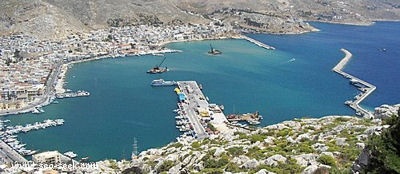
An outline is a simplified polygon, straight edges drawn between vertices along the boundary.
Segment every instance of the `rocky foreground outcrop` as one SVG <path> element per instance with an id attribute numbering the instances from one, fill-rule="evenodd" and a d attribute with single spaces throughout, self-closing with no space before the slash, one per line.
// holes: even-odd
<path id="1" fill-rule="evenodd" d="M 172 143 L 160 149 L 151 149 L 141 152 L 137 157 L 132 160 L 130 167 L 124 166 L 125 170 L 135 170 L 144 173 L 193 173 L 197 172 L 208 173 L 220 173 L 227 172 L 236 173 L 240 172 L 263 173 L 313 173 L 317 171 L 347 171 L 352 164 L 358 157 L 365 145 L 365 142 L 370 134 L 375 134 L 387 126 L 383 125 L 380 119 L 369 120 L 350 116 L 328 116 L 318 119 L 296 119 L 292 121 L 285 121 L 281 123 L 265 127 L 252 132 L 232 131 L 229 133 L 222 134 L 200 141 L 185 141 Z"/>
<path id="2" fill-rule="evenodd" d="M 398 111 L 400 108 L 400 104 L 394 105 L 392 106 L 390 105 L 385 104 L 379 107 L 375 108 L 374 114 L 374 118 L 383 119 L 384 119 L 394 116 L 392 115 L 397 115 Z"/>
<path id="3" fill-rule="evenodd" d="M 256 173 L 260 174 L 271 173 L 304 173 L 308 174 L 330 172 L 336 173 L 351 172 L 351 167 L 368 160 L 371 154 L 369 150 L 365 149 L 368 138 L 372 136 L 380 135 L 382 131 L 388 128 L 380 118 L 384 116 L 396 116 L 399 105 L 392 106 L 384 105 L 375 109 L 375 119 L 367 119 L 350 116 L 328 116 L 316 119 L 312 118 L 296 119 L 261 128 L 252 132 L 233 130 L 199 141 L 191 140 L 172 143 L 162 148 L 143 151 L 130 162 L 102 161 L 102 171 L 112 172 L 157 173 L 244 173 Z"/>
<path id="4" fill-rule="evenodd" d="M 255 173 L 259 174 L 282 173 L 302 173 L 306 174 L 323 173 L 348 173 L 352 171 L 361 171 L 370 164 L 371 159 L 375 159 L 373 154 L 377 153 L 369 150 L 371 138 L 385 134 L 387 139 L 395 135 L 394 139 L 397 143 L 398 132 L 396 135 L 386 133 L 390 130 L 400 131 L 400 119 L 393 119 L 397 126 L 384 125 L 389 121 L 378 119 L 368 119 L 351 116 L 327 116 L 320 118 L 312 118 L 296 119 L 272 125 L 250 132 L 246 130 L 234 129 L 215 135 L 203 140 L 183 139 L 178 142 L 171 143 L 164 147 L 156 149 L 150 149 L 142 152 L 131 160 L 127 161 L 108 160 L 97 162 L 97 168 L 75 169 L 73 173 L 202 173 Z M 387 147 L 380 141 L 375 141 L 374 147 Z M 392 107 L 385 105 L 375 110 L 382 111 Z M 395 116 L 400 113 L 396 112 L 388 115 Z M 377 112 L 375 116 L 382 115 L 382 112 Z M 22 169 L 9 170 L 17 171 Z M 398 108 L 399 104 L 394 106 Z"/>

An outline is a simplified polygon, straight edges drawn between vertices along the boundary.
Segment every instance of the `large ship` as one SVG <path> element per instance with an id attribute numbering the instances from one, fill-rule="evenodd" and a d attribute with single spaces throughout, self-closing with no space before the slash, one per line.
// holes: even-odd
<path id="1" fill-rule="evenodd" d="M 153 74 L 162 73 L 168 71 L 167 67 L 161 67 L 162 63 L 165 61 L 166 57 L 164 57 L 164 58 L 160 64 L 154 67 L 147 71 L 147 73 Z"/>
<path id="2" fill-rule="evenodd" d="M 177 85 L 177 82 L 173 81 L 166 81 L 162 79 L 157 79 L 155 80 L 154 80 L 151 82 L 151 86 L 173 86 Z"/>

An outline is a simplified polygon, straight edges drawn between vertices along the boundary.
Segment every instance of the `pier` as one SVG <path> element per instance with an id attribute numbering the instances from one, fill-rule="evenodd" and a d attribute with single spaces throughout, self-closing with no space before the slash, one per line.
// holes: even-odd
<path id="1" fill-rule="evenodd" d="M 246 40 L 259 46 L 269 50 L 275 50 L 275 48 L 266 44 L 263 43 L 251 38 L 244 35 L 243 35 L 240 37 Z"/>
<path id="2" fill-rule="evenodd" d="M 80 90 L 76 91 L 78 92 L 72 92 L 60 93 L 56 94 L 56 98 L 60 99 L 65 98 L 80 97 L 85 97 L 90 95 L 90 93 L 86 91 Z"/>
<path id="3" fill-rule="evenodd" d="M 350 81 L 353 85 L 357 87 L 357 89 L 361 91 L 361 93 L 355 96 L 354 99 L 355 100 L 347 101 L 344 103 L 348 105 L 348 106 L 356 111 L 356 114 L 365 117 L 373 118 L 373 114 L 367 110 L 361 107 L 359 104 L 367 97 L 377 88 L 373 85 L 354 76 L 342 71 L 344 67 L 348 62 L 352 56 L 352 54 L 348 51 L 347 50 L 342 48 L 341 51 L 345 53 L 345 56 L 332 70 L 348 79 L 350 79 Z"/>
<path id="4" fill-rule="evenodd" d="M 184 119 L 180 122 L 185 122 L 185 118 L 189 125 L 189 129 L 184 131 L 192 132 L 192 135 L 197 139 L 203 139 L 209 136 L 209 128 L 207 128 L 207 124 L 210 123 L 218 129 L 223 129 L 227 120 L 220 107 L 215 104 L 211 104 L 207 101 L 198 84 L 194 81 L 178 81 L 177 84 L 178 85 L 175 91 L 179 98 L 178 107 L 177 111 L 179 114 L 176 119 Z"/>
<path id="5" fill-rule="evenodd" d="M 0 164 L 6 164 L 16 162 L 22 163 L 23 162 L 28 162 L 25 158 L 16 151 L 13 149 L 3 141 L 1 139 L 0 141 Z"/>
<path id="6" fill-rule="evenodd" d="M 1 122 L 0 127 L 1 128 L 0 135 L 1 138 L 0 143 L 0 163 L 23 162 L 28 162 L 23 156 L 27 156 L 35 154 L 38 151 L 34 150 L 29 150 L 24 147 L 26 145 L 17 140 L 17 135 L 14 134 L 25 133 L 35 130 L 44 129 L 48 127 L 57 126 L 63 125 L 64 121 L 63 119 L 57 119 L 55 120 L 46 120 L 42 122 L 36 122 L 33 124 L 28 124 L 24 126 L 20 125 L 12 126 L 7 126 L 3 125 L 4 121 Z"/>

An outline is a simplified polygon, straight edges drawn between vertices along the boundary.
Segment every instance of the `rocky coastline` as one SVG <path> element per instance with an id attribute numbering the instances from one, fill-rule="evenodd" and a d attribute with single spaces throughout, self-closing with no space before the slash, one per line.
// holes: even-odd
<path id="1" fill-rule="evenodd" d="M 189 139 L 171 143 L 163 147 L 145 150 L 131 159 L 119 161 L 113 160 L 97 161 L 94 168 L 78 168 L 71 170 L 56 168 L 34 168 L 35 171 L 55 170 L 60 172 L 67 171 L 77 173 L 128 173 L 132 172 L 137 173 L 250 173 L 264 174 L 269 173 L 300 173 L 311 174 L 317 171 L 334 172 L 351 172 L 351 166 L 356 165 L 366 159 L 359 155 L 369 151 L 364 149 L 369 138 L 373 135 L 378 135 L 390 126 L 384 123 L 381 118 L 395 116 L 400 107 L 400 103 L 394 106 L 384 105 L 375 109 L 374 118 L 369 119 L 352 116 L 327 116 L 320 118 L 305 118 L 295 119 L 264 127 L 251 132 L 238 129 L 233 129 L 203 140 L 197 140 Z M 11 172 L 26 170 L 22 167 L 17 168 L 11 166 L 4 171 Z"/>

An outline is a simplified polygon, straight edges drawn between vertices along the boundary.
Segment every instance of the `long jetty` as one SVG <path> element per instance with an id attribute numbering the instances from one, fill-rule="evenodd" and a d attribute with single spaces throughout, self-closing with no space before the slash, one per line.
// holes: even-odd
<path id="1" fill-rule="evenodd" d="M 243 34 L 240 38 L 244 39 L 259 46 L 269 50 L 275 50 L 275 48 L 269 45 L 263 43 L 251 38 L 244 35 Z"/>
<path id="2" fill-rule="evenodd" d="M 354 76 L 347 73 L 342 70 L 347 63 L 351 59 L 352 55 L 348 50 L 342 48 L 341 51 L 345 53 L 345 56 L 332 70 L 348 79 L 350 79 L 350 82 L 358 88 L 361 92 L 361 93 L 355 96 L 354 99 L 355 100 L 347 101 L 344 103 L 350 106 L 349 107 L 355 110 L 357 115 L 361 115 L 360 116 L 372 118 L 373 114 L 369 111 L 361 107 L 359 104 L 367 97 L 377 88 L 373 85 Z"/>
<path id="3" fill-rule="evenodd" d="M 210 122 L 215 126 L 223 126 L 227 121 L 225 116 L 218 106 L 214 104 L 209 104 L 206 97 L 202 92 L 199 86 L 196 81 L 178 81 L 177 84 L 179 90 L 178 95 L 184 95 L 184 98 L 180 98 L 178 105 L 180 112 L 181 116 L 187 117 L 191 125 L 195 135 L 193 136 L 197 139 L 203 139 L 209 136 L 205 127 L 204 119 L 210 119 Z M 206 115 L 201 116 L 204 111 Z"/>

